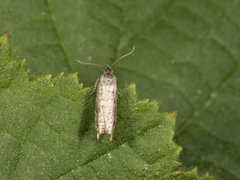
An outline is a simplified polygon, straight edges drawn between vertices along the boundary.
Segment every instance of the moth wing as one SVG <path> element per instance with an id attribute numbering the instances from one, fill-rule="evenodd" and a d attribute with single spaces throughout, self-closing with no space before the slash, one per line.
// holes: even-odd
<path id="1" fill-rule="evenodd" d="M 110 134 L 110 140 L 111 142 L 113 137 L 115 125 L 116 124 L 117 114 L 117 100 L 118 96 L 117 85 L 117 79 L 118 78 L 114 77 L 113 83 L 115 87 L 116 90 L 113 94 L 114 98 L 113 107 L 113 122 L 111 130 L 109 134 Z"/>

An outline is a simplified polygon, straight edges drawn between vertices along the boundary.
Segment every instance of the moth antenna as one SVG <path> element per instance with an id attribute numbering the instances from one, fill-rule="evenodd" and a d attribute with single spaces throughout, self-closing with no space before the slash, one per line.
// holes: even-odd
<path id="1" fill-rule="evenodd" d="M 90 63 L 86 63 L 79 61 L 81 60 L 75 60 L 78 62 L 85 65 L 89 65 L 98 66 L 104 68 L 104 66 L 98 64 Z"/>
<path id="2" fill-rule="evenodd" d="M 110 67 L 112 68 L 117 62 L 125 57 L 130 55 L 131 54 L 132 54 L 135 49 L 135 45 L 132 50 L 132 51 L 127 54 L 124 55 L 115 61 Z"/>

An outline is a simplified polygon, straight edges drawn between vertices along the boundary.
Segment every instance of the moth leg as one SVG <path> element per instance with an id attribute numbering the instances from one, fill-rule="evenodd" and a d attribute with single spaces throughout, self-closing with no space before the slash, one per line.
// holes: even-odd
<path id="1" fill-rule="evenodd" d="M 99 139 L 99 131 L 97 131 L 97 139 Z"/>
<path id="2" fill-rule="evenodd" d="M 97 87 L 97 85 L 100 79 L 98 78 L 95 83 L 94 89 L 92 93 L 90 94 L 89 95 L 89 96 L 93 94 L 94 94 L 95 91 Z"/>
<path id="3" fill-rule="evenodd" d="M 121 96 L 125 95 L 126 94 L 122 94 L 117 91 L 117 94 Z"/>

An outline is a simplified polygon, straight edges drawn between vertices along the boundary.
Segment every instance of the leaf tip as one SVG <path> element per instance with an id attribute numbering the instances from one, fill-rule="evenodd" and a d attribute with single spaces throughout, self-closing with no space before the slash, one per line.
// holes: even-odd
<path id="1" fill-rule="evenodd" d="M 7 37 L 7 32 L 5 31 L 2 37 Z"/>
<path id="2" fill-rule="evenodd" d="M 9 45 L 8 44 L 7 33 L 6 32 L 0 37 L 2 38 L 0 38 L 2 43 L 7 44 L 8 47 Z M 10 47 L 9 46 L 9 48 L 10 48 Z"/>
<path id="3" fill-rule="evenodd" d="M 24 66 L 26 61 L 26 59 L 25 57 L 22 61 L 21 65 Z M 30 71 L 30 70 L 29 69 L 29 71 Z"/>
<path id="4" fill-rule="evenodd" d="M 177 111 L 175 111 L 171 114 L 173 114 L 176 119 L 177 113 Z"/>
<path id="5" fill-rule="evenodd" d="M 184 172 L 186 167 L 183 167 L 183 168 L 178 171 L 180 172 Z"/>
<path id="6" fill-rule="evenodd" d="M 130 84 L 129 87 L 133 87 L 131 88 L 136 89 L 136 82 L 134 82 Z"/>

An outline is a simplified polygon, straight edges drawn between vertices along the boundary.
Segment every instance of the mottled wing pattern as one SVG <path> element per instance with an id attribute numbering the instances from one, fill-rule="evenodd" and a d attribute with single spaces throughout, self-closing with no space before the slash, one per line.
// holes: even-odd
<path id="1" fill-rule="evenodd" d="M 111 76 L 107 76 L 103 75 L 100 78 L 97 90 L 96 104 L 95 107 L 95 125 L 97 132 L 97 137 L 99 140 L 99 135 L 105 132 L 110 135 L 110 140 L 112 140 L 115 125 L 116 121 L 117 107 L 117 79 L 112 73 Z"/>

